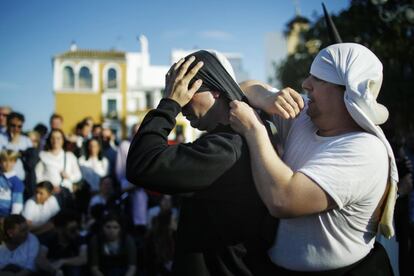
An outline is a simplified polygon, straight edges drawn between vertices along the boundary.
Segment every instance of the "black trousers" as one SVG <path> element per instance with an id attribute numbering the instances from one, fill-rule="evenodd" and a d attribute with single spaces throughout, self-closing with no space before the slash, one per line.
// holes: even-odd
<path id="1" fill-rule="evenodd" d="M 368 255 L 359 261 L 355 263 L 345 267 L 332 270 L 324 271 L 317 271 L 307 272 L 287 270 L 287 269 L 274 265 L 270 266 L 267 275 L 288 276 L 356 276 L 394 276 L 392 269 L 388 256 L 384 248 L 380 243 L 376 242 L 374 245 L 374 247 Z"/>

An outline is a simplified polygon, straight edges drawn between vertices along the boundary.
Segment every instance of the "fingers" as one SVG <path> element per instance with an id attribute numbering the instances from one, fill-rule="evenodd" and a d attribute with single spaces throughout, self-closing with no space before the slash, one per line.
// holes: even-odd
<path id="1" fill-rule="evenodd" d="M 277 113 L 282 117 L 285 119 L 295 118 L 300 112 L 304 107 L 304 102 L 302 96 L 294 90 L 288 87 L 287 87 L 278 92 L 274 104 L 276 108 Z"/>
<path id="2" fill-rule="evenodd" d="M 193 56 L 191 56 L 188 60 L 183 63 L 179 71 L 176 79 L 178 80 L 182 79 L 187 72 L 188 68 L 191 64 L 193 61 L 194 63 L 195 57 Z"/>
<path id="3" fill-rule="evenodd" d="M 182 58 L 180 60 L 172 65 L 168 71 L 166 75 L 166 79 L 168 80 L 170 78 L 174 75 L 175 75 L 175 74 L 177 70 L 185 60 L 186 59 Z"/>
<path id="4" fill-rule="evenodd" d="M 196 81 L 195 81 L 189 90 L 189 94 L 192 95 L 197 92 L 199 88 L 200 88 L 202 84 L 202 80 L 200 79 Z"/>
<path id="5" fill-rule="evenodd" d="M 183 79 L 184 80 L 188 82 L 190 82 L 190 80 L 194 77 L 204 64 L 201 60 L 200 62 L 199 62 L 187 73 Z"/>

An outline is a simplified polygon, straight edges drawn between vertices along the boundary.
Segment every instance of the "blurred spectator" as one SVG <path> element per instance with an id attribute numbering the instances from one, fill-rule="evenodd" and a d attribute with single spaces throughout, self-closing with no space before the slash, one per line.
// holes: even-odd
<path id="1" fill-rule="evenodd" d="M 8 116 L 11 112 L 12 111 L 10 107 L 6 106 L 0 106 L 0 134 L 6 134 L 7 132 L 7 118 Z"/>
<path id="2" fill-rule="evenodd" d="M 52 114 L 49 120 L 50 128 L 50 130 L 57 129 L 63 129 L 63 121 L 64 123 L 63 117 L 59 114 L 55 113 L 53 114 Z"/>
<path id="3" fill-rule="evenodd" d="M 116 177 L 116 173 L 115 170 L 116 164 L 117 148 L 115 136 L 112 130 L 107 126 L 103 125 L 102 134 L 102 147 L 103 155 L 108 159 L 109 163 L 109 174 L 114 177 Z"/>
<path id="4" fill-rule="evenodd" d="M 152 228 L 152 220 L 158 215 L 163 212 L 171 211 L 172 220 L 176 225 L 178 218 L 178 211 L 175 207 L 174 209 L 173 206 L 172 197 L 169 195 L 162 195 L 162 197 L 159 205 L 152 207 L 148 210 L 148 214 L 147 217 L 148 221 L 148 225 L 147 227 L 148 229 Z"/>
<path id="5" fill-rule="evenodd" d="M 36 165 L 39 161 L 40 146 L 41 142 L 40 134 L 36 131 L 29 131 L 28 136 L 32 142 L 33 147 L 26 149 L 22 154 L 21 158 L 23 166 L 25 173 L 25 177 L 24 181 L 25 185 L 24 198 L 26 200 L 34 195 L 35 190 L 37 181 L 36 179 L 35 168 Z"/>
<path id="6" fill-rule="evenodd" d="M 85 120 L 83 120 L 76 125 L 76 132 L 75 143 L 76 147 L 74 151 L 75 155 L 79 158 L 80 156 L 85 155 L 87 150 L 86 147 L 86 143 L 89 138 L 91 132 L 91 128 Z M 72 140 L 73 142 L 73 137 Z"/>
<path id="7" fill-rule="evenodd" d="M 139 239 L 144 237 L 146 229 L 147 223 L 148 200 L 148 196 L 146 192 L 143 188 L 137 187 L 129 182 L 126 178 L 126 163 L 128 152 L 131 142 L 130 142 L 139 128 L 140 124 L 134 124 L 131 129 L 130 138 L 131 139 L 122 141 L 117 151 L 116 164 L 116 174 L 119 181 L 121 185 L 122 192 L 128 192 L 131 204 L 130 211 L 132 215 L 132 221 L 134 226 L 135 232 L 135 237 Z"/>
<path id="8" fill-rule="evenodd" d="M 99 235 L 92 236 L 90 243 L 89 264 L 91 269 L 92 275 L 99 276 L 103 275 L 108 276 L 114 276 L 123 275 L 130 276 L 135 275 L 137 258 L 137 254 L 135 244 L 132 237 L 125 233 L 125 229 L 121 220 L 117 215 L 109 214 L 103 218 Z"/>
<path id="9" fill-rule="evenodd" d="M 81 121 L 84 122 L 87 126 L 88 132 L 86 136 L 88 139 L 91 138 L 92 138 L 92 132 L 94 124 L 93 118 L 90 116 L 86 117 Z"/>
<path id="10" fill-rule="evenodd" d="M 40 134 L 36 131 L 29 131 L 27 134 L 28 138 L 30 139 L 32 143 L 32 147 L 35 148 L 39 148 L 40 146 L 41 139 Z"/>
<path id="11" fill-rule="evenodd" d="M 36 125 L 33 130 L 39 134 L 39 139 L 40 141 L 38 146 L 37 147 L 37 148 L 42 149 L 44 148 L 46 141 L 46 139 L 48 135 L 48 130 L 47 126 L 41 123 L 40 123 Z M 32 147 L 36 147 L 35 145 Z M 30 134 L 29 137 L 30 139 Z"/>
<path id="12" fill-rule="evenodd" d="M 90 188 L 93 193 L 97 193 L 99 190 L 99 184 L 100 178 L 108 175 L 109 171 L 109 163 L 106 157 L 104 157 L 102 153 L 100 141 L 95 138 L 90 138 L 86 144 L 87 150 L 84 156 L 79 157 L 79 163 L 83 178 L 89 184 Z"/>
<path id="13" fill-rule="evenodd" d="M 55 227 L 52 234 L 47 237 L 47 239 L 41 240 L 41 245 L 40 252 L 37 264 L 39 268 L 45 273 L 49 273 L 49 275 L 55 275 L 57 274 L 69 276 L 76 276 L 84 274 L 84 267 L 87 262 L 87 246 L 83 238 L 79 234 L 79 229 L 78 218 L 76 214 L 67 210 L 62 210 L 55 216 L 53 220 Z"/>
<path id="14" fill-rule="evenodd" d="M 23 114 L 15 112 L 13 112 L 8 115 L 7 124 L 7 131 L 6 136 L 7 144 L 3 148 L 12 150 L 18 152 L 23 152 L 32 147 L 32 142 L 27 136 L 22 133 L 22 130 L 25 119 Z M 26 174 L 24 168 L 23 162 L 19 158 L 16 162 L 15 171 L 18 177 L 22 180 L 24 180 Z"/>
<path id="15" fill-rule="evenodd" d="M 398 171 L 399 178 L 398 189 L 398 196 L 394 211 L 394 219 L 396 239 L 398 243 L 398 252 L 399 272 L 401 276 L 409 276 L 414 275 L 408 271 L 410 271 L 410 260 L 409 253 L 412 242 L 410 241 L 409 226 L 409 195 L 411 192 L 413 187 L 412 176 L 412 165 L 404 149 L 405 137 L 400 134 L 396 134 L 391 131 L 387 132 L 391 138 L 390 140 L 390 144 L 393 150 Z"/>
<path id="16" fill-rule="evenodd" d="M 94 124 L 92 130 L 92 137 L 95 138 L 99 139 L 100 141 L 102 138 L 102 125 L 100 124 Z"/>
<path id="17" fill-rule="evenodd" d="M 23 114 L 17 112 L 13 112 L 8 115 L 7 122 L 7 132 L 8 144 L 5 148 L 19 152 L 20 151 L 24 151 L 28 148 L 33 147 L 31 140 L 26 136 L 22 132 L 23 125 L 25 121 L 25 118 Z"/>
<path id="18" fill-rule="evenodd" d="M 52 217 L 56 215 L 60 210 L 59 204 L 53 194 L 53 185 L 48 181 L 44 181 L 37 184 L 35 197 L 28 199 L 25 203 L 24 208 L 22 214 L 26 219 L 30 229 L 32 233 L 37 234 L 41 234 L 53 229 L 53 224 L 51 221 Z"/>
<path id="19" fill-rule="evenodd" d="M 29 233 L 29 229 L 25 219 L 20 215 L 11 215 L 5 218 L 3 227 L 4 241 L 0 246 L 0 275 L 29 275 L 36 270 L 35 261 L 39 252 L 39 241 L 33 234 Z"/>
<path id="20" fill-rule="evenodd" d="M 65 138 L 63 131 L 59 129 L 52 129 L 47 139 L 45 150 L 40 152 L 40 160 L 36 166 L 35 170 L 37 179 L 38 182 L 49 181 L 54 185 L 54 192 L 56 195 L 61 208 L 62 207 L 70 202 L 71 193 L 73 190 L 73 184 L 81 180 L 81 174 L 76 158 L 73 153 L 64 150 Z"/>
<path id="21" fill-rule="evenodd" d="M 98 204 L 102 204 L 106 208 L 107 204 L 114 195 L 114 181 L 111 176 L 107 176 L 100 179 L 99 189 L 99 193 L 93 196 L 90 201 L 89 204 L 89 209 Z"/>
<path id="22" fill-rule="evenodd" d="M 145 257 L 145 265 L 148 275 L 172 275 L 172 265 L 175 248 L 175 238 L 176 224 L 174 220 L 172 210 L 170 209 L 162 210 L 162 211 L 152 219 L 152 226 L 148 231 L 146 236 L 144 249 Z"/>
<path id="23" fill-rule="evenodd" d="M 14 166 L 18 157 L 18 153 L 11 150 L 5 150 L 0 152 L 0 163 L 2 172 L 0 180 L 0 217 L 4 217 L 10 214 L 20 214 L 23 208 L 23 197 L 24 185 L 22 181 L 17 177 L 14 171 Z"/>

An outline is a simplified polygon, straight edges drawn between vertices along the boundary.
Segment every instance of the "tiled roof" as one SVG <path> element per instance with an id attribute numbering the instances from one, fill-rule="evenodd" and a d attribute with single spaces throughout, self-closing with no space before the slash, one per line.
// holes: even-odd
<path id="1" fill-rule="evenodd" d="M 106 51 L 98 50 L 94 50 L 80 49 L 78 50 L 72 51 L 68 51 L 61 54 L 55 56 L 55 58 L 90 58 L 109 59 L 125 59 L 125 52 L 116 51 L 112 50 Z"/>

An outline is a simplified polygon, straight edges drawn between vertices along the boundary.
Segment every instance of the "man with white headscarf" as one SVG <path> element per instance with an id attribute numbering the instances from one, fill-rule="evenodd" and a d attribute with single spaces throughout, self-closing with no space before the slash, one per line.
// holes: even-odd
<path id="1" fill-rule="evenodd" d="M 204 276 L 227 275 L 231 276 L 268 275 L 266 269 L 271 262 L 266 253 L 271 244 L 275 234 L 276 220 L 272 218 L 259 196 L 254 185 L 250 165 L 248 147 L 241 135 L 232 130 L 229 124 L 229 103 L 233 100 L 245 100 L 244 95 L 235 80 L 233 69 L 227 59 L 219 53 L 201 50 L 190 55 L 172 66 L 166 77 L 166 93 L 156 109 L 149 112 L 144 119 L 130 146 L 127 161 L 127 177 L 130 182 L 147 189 L 169 194 L 186 194 L 181 203 L 173 268 L 173 274 L 181 276 Z M 192 126 L 207 133 L 191 143 L 168 145 L 167 136 L 174 127 L 178 113 L 183 113 Z"/>
<path id="2" fill-rule="evenodd" d="M 354 270 L 363 271 L 364 275 L 388 275 L 392 273 L 384 250 L 378 245 L 374 246 L 375 238 L 381 221 L 380 231 L 388 237 L 393 235 L 392 216 L 398 178 L 393 154 L 389 144 L 379 126 L 388 119 L 387 109 L 376 101 L 382 83 L 382 64 L 372 52 L 362 45 L 351 43 L 333 44 L 320 51 L 312 63 L 309 77 L 304 80 L 302 86 L 309 96 L 303 99 L 294 90 L 287 88 L 277 93 L 270 93 L 269 88 L 259 83 L 251 82 L 244 85 L 250 103 L 279 116 L 274 116 L 274 121 L 283 150 L 281 158 L 273 149 L 262 122 L 248 105 L 237 101 L 231 103 L 230 121 L 233 128 L 245 137 L 249 146 L 254 180 L 259 193 L 272 215 L 281 219 L 275 242 L 269 253 L 278 275 L 306 272 L 312 272 L 318 275 L 347 275 Z"/>

